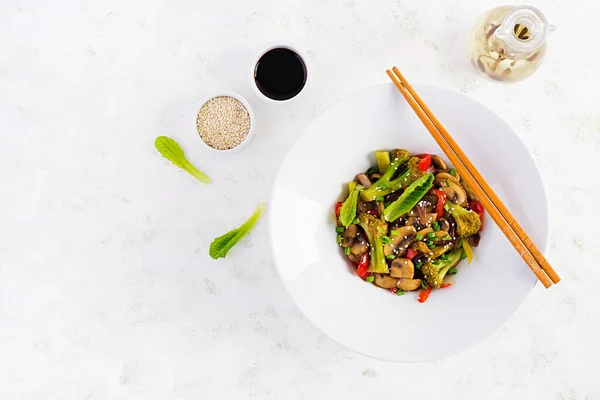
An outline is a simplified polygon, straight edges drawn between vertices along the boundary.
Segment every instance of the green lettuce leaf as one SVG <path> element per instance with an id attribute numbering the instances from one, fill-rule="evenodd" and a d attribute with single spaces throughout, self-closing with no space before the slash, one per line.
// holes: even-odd
<path id="1" fill-rule="evenodd" d="M 267 203 L 260 203 L 254 212 L 246 222 L 239 227 L 228 232 L 221 236 L 214 239 L 209 248 L 209 254 L 212 259 L 225 258 L 230 249 L 241 240 L 244 236 L 250 232 L 260 217 Z"/>
<path id="2" fill-rule="evenodd" d="M 170 138 L 165 136 L 158 136 L 155 141 L 155 147 L 159 152 L 164 157 L 180 168 L 186 171 L 203 183 L 207 184 L 210 183 L 210 178 L 206 175 L 194 167 L 186 158 L 183 150 L 177 142 Z"/>
<path id="3" fill-rule="evenodd" d="M 419 178 L 409 185 L 404 192 L 399 198 L 384 209 L 383 216 L 387 221 L 392 222 L 401 216 L 409 212 L 422 198 L 430 190 L 433 185 L 434 178 L 433 174 L 429 173 Z"/>

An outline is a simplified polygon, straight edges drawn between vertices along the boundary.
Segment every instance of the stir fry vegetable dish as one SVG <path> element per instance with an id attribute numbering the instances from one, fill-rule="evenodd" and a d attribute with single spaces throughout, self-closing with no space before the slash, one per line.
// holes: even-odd
<path id="1" fill-rule="evenodd" d="M 461 260 L 466 259 L 470 263 L 473 257 L 472 248 L 478 245 L 482 228 L 484 209 L 455 169 L 450 168 L 439 156 L 427 154 L 411 155 L 407 150 L 398 149 L 391 151 L 376 151 L 377 166 L 357 175 L 348 185 L 349 194 L 345 201 L 337 203 L 335 209 L 337 220 L 337 241 L 347 258 L 357 267 L 356 272 L 364 280 L 398 295 L 402 295 L 407 291 L 421 290 L 418 300 L 424 303 L 432 289 L 446 288 L 452 285 L 445 278 L 458 272 L 457 267 Z"/>

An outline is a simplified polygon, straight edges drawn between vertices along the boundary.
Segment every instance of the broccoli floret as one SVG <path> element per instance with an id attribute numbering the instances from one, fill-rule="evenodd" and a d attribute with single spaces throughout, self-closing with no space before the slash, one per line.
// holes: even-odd
<path id="1" fill-rule="evenodd" d="M 379 219 L 367 213 L 361 213 L 359 216 L 359 224 L 365 232 L 370 246 L 370 264 L 368 270 L 368 272 L 388 274 L 389 270 L 384 253 L 384 245 L 382 239 L 383 236 L 387 234 L 387 224 Z"/>
<path id="2" fill-rule="evenodd" d="M 405 160 L 404 161 L 404 162 L 410 158 L 411 156 L 409 152 L 407 150 L 403 149 L 395 149 L 390 152 L 392 160 L 399 159 Z"/>
<path id="3" fill-rule="evenodd" d="M 427 173 L 426 171 L 421 171 L 418 166 L 421 159 L 417 157 L 411 157 L 407 165 L 407 170 L 398 179 L 402 179 L 401 183 L 403 188 L 407 187 L 413 182 Z"/>
<path id="4" fill-rule="evenodd" d="M 391 152 L 392 158 L 392 162 L 380 179 L 373 183 L 371 187 L 361 192 L 361 198 L 365 201 L 373 201 L 379 196 L 384 196 L 407 186 L 423 174 L 418 168 L 417 164 L 419 160 L 416 156 L 411 158 L 409 151 L 398 149 Z M 407 168 L 398 178 L 394 179 L 393 178 L 398 170 L 408 163 Z"/>
<path id="5" fill-rule="evenodd" d="M 439 288 L 442 283 L 445 276 L 450 269 L 458 264 L 461 258 L 462 249 L 458 249 L 448 254 L 445 260 L 438 259 L 434 261 L 430 261 L 420 268 L 429 286 L 433 288 Z"/>
<path id="6" fill-rule="evenodd" d="M 457 226 L 457 232 L 459 236 L 463 237 L 467 237 L 475 234 L 480 231 L 481 225 L 481 220 L 479 215 L 475 212 L 471 210 L 467 210 L 460 206 L 449 201 L 447 201 L 448 209 L 453 218 L 456 220 Z"/>

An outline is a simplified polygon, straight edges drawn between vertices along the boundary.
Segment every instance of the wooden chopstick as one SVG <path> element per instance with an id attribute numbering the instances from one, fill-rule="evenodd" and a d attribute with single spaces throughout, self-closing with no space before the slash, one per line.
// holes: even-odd
<path id="1" fill-rule="evenodd" d="M 421 99 L 395 66 L 392 71 L 386 71 L 389 76 L 441 148 L 475 194 L 493 219 L 530 268 L 546 288 L 560 281 L 560 278 L 538 248 L 534 244 L 506 207 L 497 196 L 443 126 Z"/>

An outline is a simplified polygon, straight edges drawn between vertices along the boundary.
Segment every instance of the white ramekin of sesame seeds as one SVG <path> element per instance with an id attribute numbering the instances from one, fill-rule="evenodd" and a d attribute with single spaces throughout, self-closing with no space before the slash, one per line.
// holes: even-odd
<path id="1" fill-rule="evenodd" d="M 255 115 L 249 103 L 239 94 L 228 91 L 221 91 L 196 103 L 194 118 L 194 129 L 200 137 L 201 141 L 207 148 L 220 153 L 232 152 L 240 150 L 248 144 L 254 132 L 255 122 Z"/>

